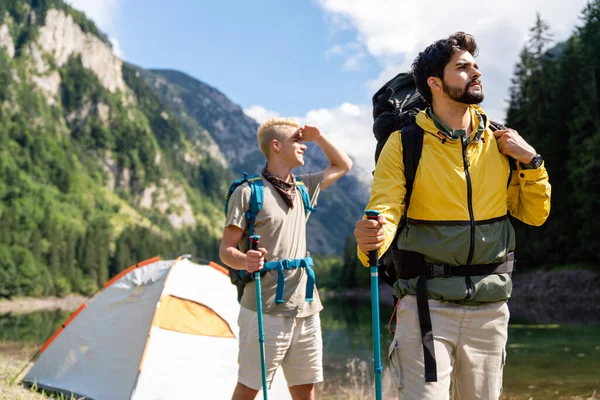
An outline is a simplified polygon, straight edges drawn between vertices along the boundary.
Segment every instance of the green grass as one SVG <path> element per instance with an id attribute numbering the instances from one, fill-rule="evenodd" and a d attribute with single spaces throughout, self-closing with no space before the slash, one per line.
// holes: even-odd
<path id="1" fill-rule="evenodd" d="M 21 385 L 16 383 L 11 385 L 13 379 L 27 362 L 36 350 L 30 346 L 24 347 L 14 343 L 0 343 L 0 400 L 43 400 L 48 398 L 44 395 L 37 393 L 31 391 Z"/>

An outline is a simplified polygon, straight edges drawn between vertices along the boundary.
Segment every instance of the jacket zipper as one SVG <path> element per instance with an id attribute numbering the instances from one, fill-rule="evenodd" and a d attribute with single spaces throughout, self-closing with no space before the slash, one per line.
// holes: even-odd
<path id="1" fill-rule="evenodd" d="M 468 208 L 469 212 L 470 224 L 470 244 L 468 256 L 466 266 L 472 265 L 471 264 L 474 252 L 475 236 L 475 225 L 473 208 L 472 199 L 472 184 L 469 171 L 469 167 L 470 165 L 467 156 L 467 144 L 465 144 L 465 140 L 461 137 L 461 143 L 463 156 L 463 160 L 465 175 L 467 183 Z M 473 289 L 470 280 L 466 275 L 465 280 L 468 290 L 466 299 L 469 299 L 472 295 Z"/>

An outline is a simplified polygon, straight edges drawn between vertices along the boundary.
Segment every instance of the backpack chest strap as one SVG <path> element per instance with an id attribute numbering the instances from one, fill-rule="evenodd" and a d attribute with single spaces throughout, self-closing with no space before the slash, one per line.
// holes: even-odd
<path id="1" fill-rule="evenodd" d="M 410 251 L 396 250 L 393 255 L 395 264 L 399 266 L 396 271 L 398 279 L 412 279 L 422 275 L 427 279 L 442 277 L 446 278 L 454 276 L 482 276 L 486 275 L 512 273 L 514 269 L 516 262 L 513 252 L 508 253 L 506 262 L 500 263 L 483 264 L 457 265 L 438 264 L 425 262 L 423 254 Z"/>
<path id="2" fill-rule="evenodd" d="M 305 268 L 308 276 L 307 279 L 305 300 L 309 302 L 313 301 L 314 288 L 315 284 L 315 274 L 312 267 L 314 264 L 312 257 L 307 257 L 300 259 L 288 259 L 266 262 L 263 268 L 264 271 L 277 270 L 278 276 L 275 302 L 278 304 L 284 303 L 284 281 L 285 277 L 283 271 L 286 269 Z"/>

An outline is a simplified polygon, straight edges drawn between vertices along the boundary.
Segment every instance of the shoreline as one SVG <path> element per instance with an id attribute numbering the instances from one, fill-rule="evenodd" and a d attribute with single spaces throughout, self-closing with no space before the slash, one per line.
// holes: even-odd
<path id="1" fill-rule="evenodd" d="M 600 324 L 600 273 L 588 270 L 566 270 L 562 271 L 540 271 L 517 273 L 513 278 L 514 289 L 509 304 L 512 316 L 540 322 L 556 319 L 560 321 L 588 321 Z M 19 314 L 41 311 L 74 311 L 84 302 L 88 300 L 87 296 L 73 294 L 63 297 L 27 297 L 8 299 L 0 299 L 0 314 L 12 313 Z M 325 289 L 318 290 L 323 300 L 339 298 L 352 298 L 370 301 L 371 296 L 369 287 L 360 288 L 331 290 Z M 381 283 L 379 287 L 380 304 L 386 306 L 393 307 L 393 290 L 389 285 Z"/>
<path id="2" fill-rule="evenodd" d="M 88 299 L 88 297 L 82 295 L 72 294 L 64 297 L 55 297 L 55 296 L 36 298 L 37 297 L 23 297 L 11 299 L 0 299 L 0 314 L 10 313 L 17 314 L 22 314 L 40 311 L 73 311 Z"/>
<path id="3" fill-rule="evenodd" d="M 530 323 L 545 324 L 560 323 L 582 325 L 600 325 L 600 273 L 588 270 L 566 270 L 562 271 L 538 271 L 517 273 L 513 278 L 513 293 L 508 302 L 512 321 L 524 320 Z M 370 302 L 370 287 L 339 290 L 329 290 L 319 291 L 323 300 L 341 298 L 352 298 Z M 381 305 L 393 307 L 393 290 L 388 284 L 380 284 L 379 296 Z"/>

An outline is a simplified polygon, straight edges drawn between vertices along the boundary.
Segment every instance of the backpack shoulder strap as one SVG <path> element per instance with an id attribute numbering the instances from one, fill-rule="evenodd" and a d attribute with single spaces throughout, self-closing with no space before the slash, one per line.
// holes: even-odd
<path id="1" fill-rule="evenodd" d="M 224 212 L 227 216 L 228 208 L 228 203 L 230 198 L 233 193 L 237 188 L 239 186 L 247 181 L 247 174 L 244 174 L 244 178 L 236 180 L 232 182 L 225 197 Z"/>
<path id="2" fill-rule="evenodd" d="M 312 207 L 310 201 L 310 197 L 308 193 L 308 191 L 304 183 L 300 177 L 296 175 L 295 180 L 296 186 L 300 193 L 303 201 L 304 206 L 305 214 L 308 214 L 310 212 L 316 212 L 316 207 Z"/>
<path id="3" fill-rule="evenodd" d="M 400 133 L 401 138 L 403 159 L 405 180 L 406 180 L 405 187 L 406 191 L 404 199 L 405 208 L 403 214 L 400 219 L 393 243 L 397 243 L 398 237 L 403 230 L 406 223 L 408 210 L 417 168 L 421 157 L 423 144 L 423 130 L 412 120 L 402 127 Z M 397 275 L 394 264 L 392 253 L 394 246 L 390 246 L 381 258 L 379 266 L 379 271 L 384 280 L 392 287 L 397 280 Z"/>
<path id="4" fill-rule="evenodd" d="M 264 187 L 261 176 L 257 174 L 248 177 L 248 175 L 244 173 L 244 177 L 233 182 L 230 186 L 227 194 L 225 198 L 225 214 L 227 214 L 229 200 L 233 192 L 242 184 L 247 183 L 251 190 L 249 209 L 245 213 L 245 217 L 248 224 L 249 236 L 254 235 L 254 225 L 257 215 L 262 207 L 264 199 Z"/>
<path id="5" fill-rule="evenodd" d="M 227 194 L 225 197 L 225 214 L 227 214 L 229 200 L 233 192 L 240 186 L 246 183 L 248 184 L 251 190 L 249 209 L 245 212 L 245 216 L 248 227 L 248 237 L 252 236 L 254 233 L 254 226 L 257 215 L 262 208 L 264 196 L 264 186 L 260 175 L 254 175 L 249 177 L 245 172 L 242 179 L 235 180 L 230 186 Z M 231 282 L 236 286 L 238 295 L 238 302 L 241 302 L 245 285 L 251 280 L 251 274 L 247 274 L 243 271 L 227 267 Z"/>
<path id="6" fill-rule="evenodd" d="M 516 171 L 517 169 L 517 164 L 516 160 L 512 157 L 511 156 L 507 156 L 509 162 L 510 170 L 507 186 L 509 188 L 512 176 L 512 171 Z M 490 120 L 489 124 L 489 128 L 494 132 L 498 130 L 503 130 L 507 129 L 507 127 L 500 123 L 493 121 Z"/>
<path id="7" fill-rule="evenodd" d="M 406 215 L 410 202 L 416 171 L 418 167 L 422 152 L 423 144 L 423 129 L 418 126 L 415 122 L 411 122 L 402 128 L 400 133 L 401 137 L 404 169 L 405 178 L 406 182 L 405 186 L 406 190 L 405 199 L 405 209 L 404 214 Z"/>
<path id="8" fill-rule="evenodd" d="M 264 199 L 264 186 L 260 175 L 254 175 L 246 179 L 251 189 L 251 192 L 249 208 L 246 212 L 245 215 L 248 225 L 249 236 L 252 236 L 254 233 L 254 226 L 256 218 L 262 207 Z"/>

